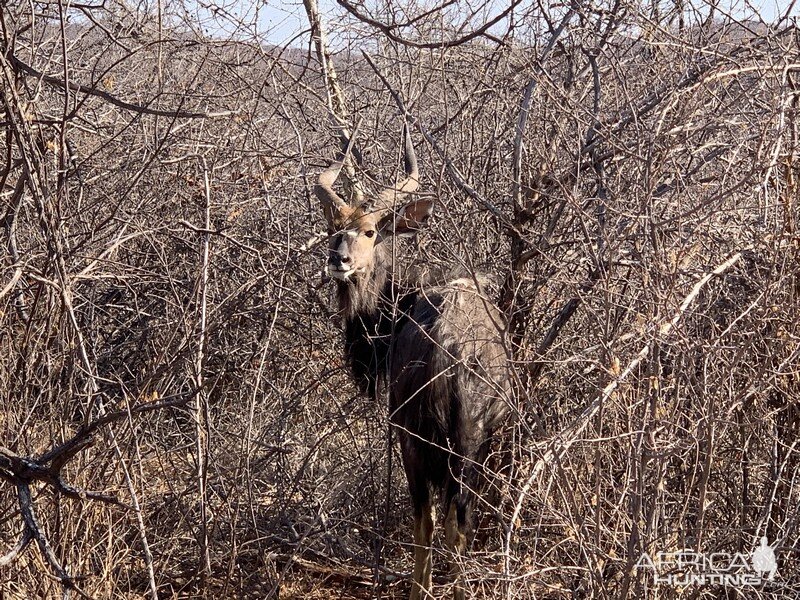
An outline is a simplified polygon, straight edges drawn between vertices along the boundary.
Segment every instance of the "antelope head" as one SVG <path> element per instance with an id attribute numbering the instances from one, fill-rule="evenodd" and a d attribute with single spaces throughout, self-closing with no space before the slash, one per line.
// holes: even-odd
<path id="1" fill-rule="evenodd" d="M 333 188 L 348 153 L 346 149 L 330 167 L 320 174 L 314 191 L 321 202 L 328 225 L 330 243 L 326 271 L 335 279 L 346 282 L 371 275 L 375 267 L 377 247 L 387 238 L 394 235 L 410 235 L 417 231 L 427 220 L 432 211 L 433 199 L 406 199 L 419 187 L 418 167 L 409 129 L 407 124 L 404 128 L 404 162 L 406 178 L 394 185 L 384 189 L 372 199 L 359 204 L 348 204 Z"/>

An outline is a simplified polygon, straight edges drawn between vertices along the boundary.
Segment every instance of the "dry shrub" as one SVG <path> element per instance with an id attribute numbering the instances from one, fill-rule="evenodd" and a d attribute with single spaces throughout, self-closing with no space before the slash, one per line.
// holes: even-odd
<path id="1" fill-rule="evenodd" d="M 419 141 L 425 190 L 439 197 L 436 223 L 405 248 L 404 264 L 432 272 L 455 268 L 488 272 L 511 322 L 509 345 L 518 375 L 517 418 L 508 425 L 493 463 L 496 500 L 484 506 L 467 574 L 474 593 L 484 597 L 787 597 L 797 593 L 798 448 L 797 41 L 795 28 L 685 13 L 646 11 L 644 6 L 596 4 L 582 8 L 547 63 L 537 61 L 548 29 L 540 17 L 562 18 L 564 8 L 526 8 L 502 44 L 485 37 L 439 51 L 401 45 L 348 20 L 336 56 L 350 111 L 364 119 L 361 142 L 368 188 L 396 173 L 400 125 L 393 99 L 355 49 L 377 41 L 378 62 L 447 157 Z M 0 533 L 9 549 L 23 531 L 17 489 L 29 486 L 41 530 L 79 588 L 93 597 L 248 597 L 403 596 L 409 563 L 410 517 L 398 455 L 389 445 L 385 404 L 359 397 L 344 370 L 331 286 L 321 275 L 326 242 L 303 246 L 322 226 L 322 214 L 309 186 L 334 147 L 318 64 L 300 47 L 268 47 L 242 23 L 233 39 L 204 34 L 177 9 L 159 28 L 155 15 L 110 3 L 106 9 L 72 9 L 69 23 L 55 12 L 34 20 L 29 4 L 3 9 L 3 253 L 0 257 L 0 435 L 6 458 L 39 457 L 106 414 L 120 417 L 94 431 L 94 445 L 76 454 L 59 472 L 71 486 L 113 494 L 126 506 L 69 498 L 49 483 L 22 477 L 0 462 Z M 648 573 L 633 568 L 642 551 L 750 552 L 763 534 L 778 548 L 777 582 L 750 589 L 653 587 Z M 30 547 L 0 573 L 4 596 L 55 597 L 63 590 L 36 548 Z M 523 89 L 536 80 L 527 126 L 520 197 L 514 198 L 513 145 Z M 741 257 L 682 304 L 697 282 L 733 255 Z M 71 80 L 97 92 L 63 91 L 64 64 Z M 420 39 L 440 35 L 432 19 L 418 23 Z M 477 194 L 469 198 L 450 168 L 463 173 Z M 594 401 L 616 379 L 620 385 L 601 402 Z M 659 331 L 678 313 L 669 336 Z M 555 439 L 556 459 L 544 453 Z"/>

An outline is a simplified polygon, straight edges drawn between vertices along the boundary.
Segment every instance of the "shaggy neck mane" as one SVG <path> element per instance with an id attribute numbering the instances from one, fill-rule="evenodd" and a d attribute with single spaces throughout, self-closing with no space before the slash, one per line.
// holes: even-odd
<path id="1" fill-rule="evenodd" d="M 349 366 L 361 392 L 371 397 L 377 392 L 378 386 L 385 378 L 388 366 L 387 360 L 392 338 L 404 323 L 405 318 L 416 299 L 416 295 L 400 288 L 390 275 L 391 263 L 388 259 L 386 247 L 376 247 L 375 265 L 372 272 L 351 280 L 337 282 L 339 307 L 344 319 L 345 349 Z"/>

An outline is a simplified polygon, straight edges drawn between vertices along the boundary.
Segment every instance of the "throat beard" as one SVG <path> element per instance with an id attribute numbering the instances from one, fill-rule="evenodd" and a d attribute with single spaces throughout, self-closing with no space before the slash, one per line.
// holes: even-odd
<path id="1" fill-rule="evenodd" d="M 359 317 L 365 317 L 369 318 L 377 312 L 379 303 L 387 281 L 387 273 L 385 269 L 379 267 L 369 272 L 355 271 L 345 279 L 336 279 L 338 302 L 341 315 L 346 321 L 353 320 Z"/>

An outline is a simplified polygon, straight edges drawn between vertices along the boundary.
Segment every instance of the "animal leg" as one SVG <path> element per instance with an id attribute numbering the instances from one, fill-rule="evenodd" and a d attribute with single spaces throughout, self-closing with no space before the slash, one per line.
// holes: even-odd
<path id="1" fill-rule="evenodd" d="M 454 590 L 454 600 L 464 600 L 465 596 L 463 560 L 467 547 L 467 516 L 465 508 L 459 509 L 458 496 L 453 496 L 450 501 L 445 521 L 445 542 L 448 548 L 453 554 L 451 566 L 451 574 L 455 577 Z"/>
<path id="2" fill-rule="evenodd" d="M 417 600 L 428 598 L 433 598 L 432 591 L 432 554 L 431 545 L 434 528 L 434 507 L 428 502 L 415 510 L 414 525 L 414 562 L 413 579 L 410 600 Z"/>

